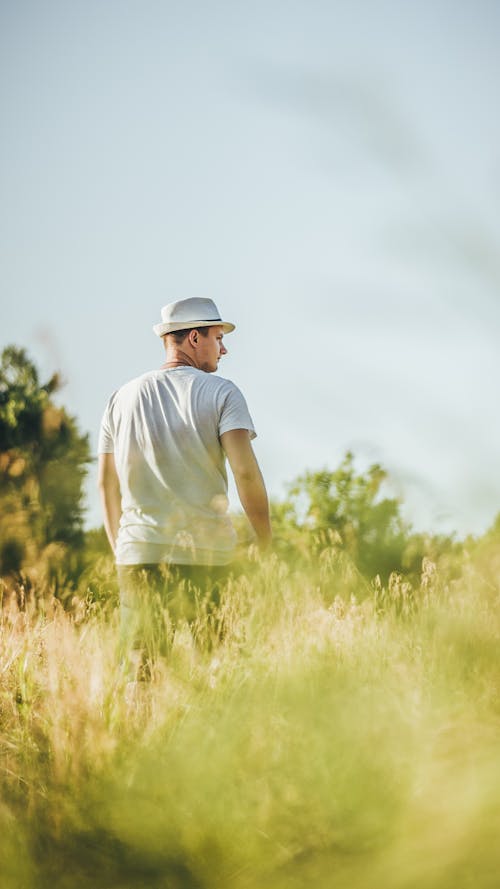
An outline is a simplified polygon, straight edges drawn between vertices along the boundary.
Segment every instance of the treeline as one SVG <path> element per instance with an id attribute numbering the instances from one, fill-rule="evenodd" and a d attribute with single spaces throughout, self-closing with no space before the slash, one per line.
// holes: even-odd
<path id="1" fill-rule="evenodd" d="M 53 397 L 60 387 L 58 374 L 42 384 L 36 367 L 23 349 L 11 345 L 2 352 L 0 370 L 0 576 L 6 584 L 50 583 L 55 593 L 77 586 L 81 577 L 100 558 L 109 554 L 103 529 L 84 532 L 84 482 L 91 457 L 88 436 L 79 430 L 76 419 L 55 403 Z M 343 553 L 355 570 L 369 582 L 377 578 L 385 584 L 393 573 L 412 579 L 420 573 L 424 559 L 462 564 L 464 553 L 479 552 L 496 547 L 500 529 L 500 520 L 481 538 L 458 541 L 454 536 L 417 533 L 403 520 L 400 500 L 384 494 L 387 472 L 376 463 L 363 473 L 357 472 L 353 454 L 347 453 L 337 469 L 303 473 L 290 485 L 286 498 L 271 504 L 277 554 L 288 562 L 304 565 L 319 559 L 332 548 Z M 241 516 L 235 520 L 244 542 L 247 529 Z"/>

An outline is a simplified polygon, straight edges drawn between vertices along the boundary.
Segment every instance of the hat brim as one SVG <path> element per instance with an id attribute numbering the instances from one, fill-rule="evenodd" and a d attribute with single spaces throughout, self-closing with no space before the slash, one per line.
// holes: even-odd
<path id="1" fill-rule="evenodd" d="M 166 334 L 178 331 L 202 327 L 217 326 L 221 326 L 224 333 L 230 333 L 235 329 L 235 325 L 229 322 L 224 322 L 220 320 L 201 321 L 192 321 L 178 322 L 160 323 L 153 326 L 153 330 L 156 335 L 160 337 Z"/>

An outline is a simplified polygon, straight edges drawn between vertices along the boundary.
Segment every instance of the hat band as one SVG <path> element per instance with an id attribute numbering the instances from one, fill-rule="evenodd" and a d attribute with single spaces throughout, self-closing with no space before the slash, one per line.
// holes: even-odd
<path id="1" fill-rule="evenodd" d="M 198 319 L 196 323 L 206 323 L 211 322 L 218 323 L 216 322 L 223 323 L 221 318 L 213 318 L 209 319 Z M 188 325 L 194 323 L 190 321 L 172 321 L 170 322 L 162 322 L 165 323 L 182 323 Z"/>

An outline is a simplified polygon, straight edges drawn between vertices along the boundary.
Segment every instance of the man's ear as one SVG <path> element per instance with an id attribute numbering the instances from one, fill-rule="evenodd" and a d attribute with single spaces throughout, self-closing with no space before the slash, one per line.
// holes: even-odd
<path id="1" fill-rule="evenodd" d="M 189 341 L 192 346 L 196 345 L 198 341 L 199 337 L 199 335 L 197 330 L 193 329 L 194 330 L 191 330 L 188 336 Z"/>

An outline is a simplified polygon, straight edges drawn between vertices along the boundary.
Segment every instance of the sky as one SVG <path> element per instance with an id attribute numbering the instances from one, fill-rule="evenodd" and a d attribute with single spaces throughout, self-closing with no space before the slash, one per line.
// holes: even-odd
<path id="1" fill-rule="evenodd" d="M 57 369 L 67 382 L 58 399 L 89 433 L 94 453 L 102 411 L 110 394 L 127 380 L 163 363 L 162 342 L 151 332 L 165 303 L 191 296 L 210 296 L 237 329 L 224 340 L 229 352 L 218 370 L 242 389 L 258 431 L 254 447 L 272 497 L 283 497 L 288 483 L 306 470 L 336 468 L 347 450 L 353 450 L 360 471 L 377 461 L 390 473 L 390 493 L 402 497 L 405 515 L 417 529 L 482 534 L 500 510 L 500 419 L 497 392 L 500 364 L 500 116 L 498 112 L 500 5 L 494 0 L 430 0 L 389 2 L 306 0 L 236 2 L 88 0 L 0 1 L 0 349 L 11 343 L 25 347 L 45 380 Z M 88 480 L 87 526 L 101 524 L 93 467 Z"/>

